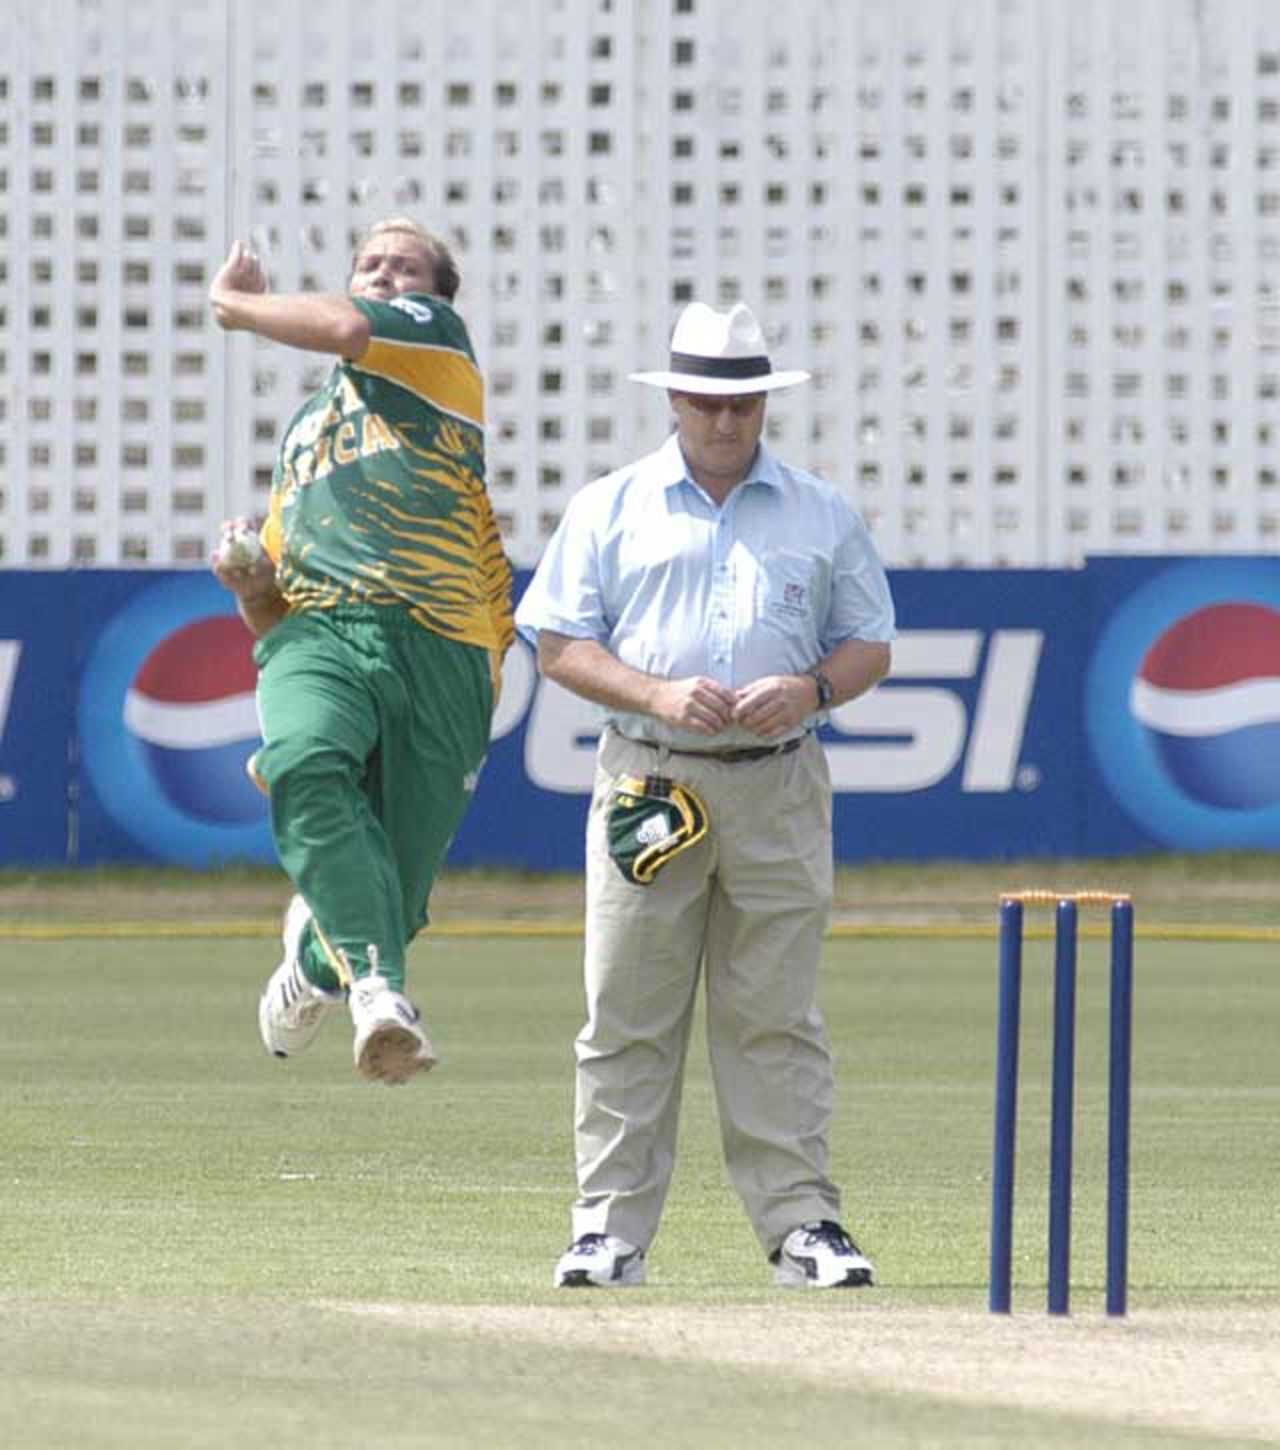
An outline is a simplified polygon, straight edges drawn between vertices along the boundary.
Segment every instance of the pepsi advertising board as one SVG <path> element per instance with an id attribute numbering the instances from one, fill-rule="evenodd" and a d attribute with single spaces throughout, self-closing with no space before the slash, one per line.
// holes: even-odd
<path id="1" fill-rule="evenodd" d="M 0 865 L 61 866 L 67 863 L 73 823 L 72 752 L 74 736 L 71 699 L 76 666 L 71 642 L 73 611 L 66 574 L 0 571 Z"/>
<path id="2" fill-rule="evenodd" d="M 255 703 L 256 670 L 252 657 L 253 639 L 237 615 L 232 596 L 208 573 L 141 574 L 125 571 L 70 576 L 89 593 L 79 617 L 96 623 L 86 633 L 74 691 L 80 772 L 78 860 L 86 864 L 143 859 L 200 867 L 229 862 L 274 860 L 264 800 L 246 775 L 245 760 L 260 738 Z"/>
<path id="3" fill-rule="evenodd" d="M 1091 630 L 1085 657 L 1084 712 L 1090 766 L 1096 773 L 1089 827 L 1095 851 L 1139 849 L 1154 844 L 1180 850 L 1272 849 L 1280 844 L 1280 560 L 1226 557 L 1163 561 L 1097 560 L 1089 568 Z"/>
<path id="4" fill-rule="evenodd" d="M 1167 849 L 1187 852 L 1280 846 L 1280 683 L 1280 560 L 1227 556 L 1211 558 L 1104 558 L 1072 571 L 897 571 L 890 574 L 900 622 L 892 675 L 869 696 L 834 710 L 823 732 L 835 793 L 836 854 L 839 862 L 1107 855 Z M 0 866 L 154 861 L 193 866 L 274 861 L 265 804 L 243 767 L 258 740 L 252 645 L 227 593 L 203 572 L 92 571 L 59 573 L 0 571 Z M 578 870 L 599 725 L 595 707 L 538 678 L 531 649 L 519 640 L 508 656 L 490 756 L 450 859 L 458 865 Z"/>

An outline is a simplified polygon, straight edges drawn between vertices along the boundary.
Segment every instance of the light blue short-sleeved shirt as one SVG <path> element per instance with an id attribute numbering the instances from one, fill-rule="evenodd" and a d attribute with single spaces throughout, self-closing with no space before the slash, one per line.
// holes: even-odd
<path id="1" fill-rule="evenodd" d="M 803 672 L 847 639 L 888 642 L 894 633 L 894 608 L 883 567 L 857 510 L 830 483 L 775 460 L 761 444 L 750 474 L 719 506 L 689 478 L 675 433 L 658 451 L 581 489 L 572 499 L 516 611 L 517 628 L 534 645 L 541 630 L 598 641 L 629 666 L 667 679 L 704 675 L 736 689 L 766 675 Z M 654 718 L 603 708 L 603 717 L 623 734 L 692 749 L 708 749 L 707 737 L 672 730 Z M 736 726 L 715 737 L 716 747 L 759 744 L 759 738 Z"/>

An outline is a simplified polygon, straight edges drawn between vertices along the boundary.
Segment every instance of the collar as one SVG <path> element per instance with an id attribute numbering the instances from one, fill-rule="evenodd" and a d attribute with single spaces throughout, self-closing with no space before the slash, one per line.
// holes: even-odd
<path id="1" fill-rule="evenodd" d="M 697 487 L 687 469 L 677 433 L 673 432 L 659 450 L 652 456 L 654 481 L 662 488 L 669 489 L 685 482 Z M 751 469 L 744 479 L 736 486 L 733 492 L 747 485 L 758 484 L 777 489 L 782 481 L 779 464 L 761 440 Z"/>

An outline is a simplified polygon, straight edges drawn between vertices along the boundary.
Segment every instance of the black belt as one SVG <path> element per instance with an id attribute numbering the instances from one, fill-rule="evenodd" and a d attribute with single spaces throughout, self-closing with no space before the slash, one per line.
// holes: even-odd
<path id="1" fill-rule="evenodd" d="M 723 750 L 684 750 L 667 747 L 671 755 L 711 760 L 721 763 L 741 763 L 757 761 L 792 753 L 800 747 L 806 737 L 801 736 L 789 739 L 777 745 L 754 747 L 731 748 Z M 642 740 L 632 742 L 656 749 L 662 748 L 657 742 Z"/>

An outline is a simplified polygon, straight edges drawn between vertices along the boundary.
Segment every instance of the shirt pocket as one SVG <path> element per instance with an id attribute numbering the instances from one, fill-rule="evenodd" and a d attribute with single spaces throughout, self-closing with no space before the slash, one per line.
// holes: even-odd
<path id="1" fill-rule="evenodd" d="M 764 559 L 757 578 L 757 612 L 761 621 L 785 633 L 808 631 L 819 616 L 820 602 L 818 598 L 820 573 L 815 556 L 795 551 L 775 550 Z"/>

